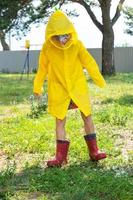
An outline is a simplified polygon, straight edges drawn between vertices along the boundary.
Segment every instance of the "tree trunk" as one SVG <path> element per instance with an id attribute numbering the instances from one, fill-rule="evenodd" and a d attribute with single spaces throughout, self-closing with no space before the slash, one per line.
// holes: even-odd
<path id="1" fill-rule="evenodd" d="M 114 33 L 112 27 L 105 27 L 105 30 L 103 30 L 103 34 L 102 47 L 102 74 L 107 75 L 105 74 L 110 75 L 114 75 L 115 73 L 114 57 Z"/>
<path id="2" fill-rule="evenodd" d="M 107 75 L 114 75 L 115 73 L 114 56 L 114 33 L 110 17 L 110 1 L 102 1 L 101 7 L 102 11 L 103 28 L 102 33 L 103 33 L 102 50 L 102 74 Z"/>
<path id="3" fill-rule="evenodd" d="M 0 31 L 0 41 L 3 48 L 3 51 L 9 51 L 10 49 L 8 44 L 6 43 L 5 38 L 5 33 L 2 31 Z"/>

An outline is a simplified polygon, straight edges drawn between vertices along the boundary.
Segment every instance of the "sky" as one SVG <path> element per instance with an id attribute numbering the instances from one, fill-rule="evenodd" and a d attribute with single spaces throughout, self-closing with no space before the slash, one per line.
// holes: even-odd
<path id="1" fill-rule="evenodd" d="M 63 6 L 62 10 L 65 11 L 65 9 L 72 9 L 70 10 L 76 9 L 76 10 L 79 15 L 80 16 L 76 17 L 70 18 L 74 25 L 78 34 L 79 38 L 83 42 L 87 49 L 88 48 L 101 48 L 102 39 L 102 35 L 101 33 L 91 20 L 85 8 L 80 5 L 76 3 L 72 3 L 68 5 L 70 6 Z M 33 49 L 38 50 L 36 49 L 41 49 L 41 47 L 44 41 L 45 35 L 45 29 L 46 25 L 42 24 L 41 23 L 37 29 L 35 25 L 33 25 L 30 32 L 24 37 L 20 40 L 17 40 L 13 37 L 10 38 L 10 42 L 11 50 L 24 50 L 25 40 L 30 40 L 31 48 L 30 46 L 31 51 Z M 124 21 L 125 20 L 123 16 L 121 16 L 118 20 L 114 26 L 115 40 L 115 46 L 122 46 L 124 45 L 133 46 L 133 37 L 124 33 L 124 29 L 126 28 Z M 112 0 L 111 13 L 111 17 L 113 17 L 116 9 L 117 3 L 118 5 L 119 0 Z M 98 20 L 101 21 L 101 13 L 99 8 L 95 8 L 95 14 Z M 124 6 L 132 6 L 132 0 L 126 0 L 124 4 Z M 9 36 L 6 41 L 9 42 Z M 2 50 L 2 48 L 0 45 L 0 50 Z M 38 2 L 38 0 L 35 1 Z"/>

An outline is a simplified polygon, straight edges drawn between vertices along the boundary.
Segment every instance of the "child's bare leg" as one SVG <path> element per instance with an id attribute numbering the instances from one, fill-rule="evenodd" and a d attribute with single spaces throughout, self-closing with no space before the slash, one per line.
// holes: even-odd
<path id="1" fill-rule="evenodd" d="M 90 134 L 95 133 L 95 130 L 93 122 L 91 115 L 87 116 L 85 116 L 81 111 L 81 115 L 84 122 L 84 126 L 85 132 L 86 134 Z"/>
<path id="2" fill-rule="evenodd" d="M 65 126 L 66 122 L 66 118 L 62 119 L 64 120 L 58 119 L 56 117 L 56 139 L 59 140 L 65 140 L 66 138 Z"/>
<path id="3" fill-rule="evenodd" d="M 100 151 L 97 145 L 96 135 L 94 126 L 93 121 L 91 115 L 90 115 L 86 117 L 82 112 L 81 115 L 84 122 L 84 126 L 86 135 L 84 137 L 85 140 L 89 151 L 89 155 L 91 159 L 91 160 L 96 161 L 106 158 L 106 153 Z"/>
<path id="4" fill-rule="evenodd" d="M 55 158 L 51 160 L 48 161 L 47 164 L 48 167 L 61 166 L 62 166 L 62 165 L 67 163 L 67 156 L 70 142 L 67 140 L 66 139 L 66 135 L 65 128 L 66 118 L 65 118 L 62 120 L 56 118 L 56 151 Z"/>

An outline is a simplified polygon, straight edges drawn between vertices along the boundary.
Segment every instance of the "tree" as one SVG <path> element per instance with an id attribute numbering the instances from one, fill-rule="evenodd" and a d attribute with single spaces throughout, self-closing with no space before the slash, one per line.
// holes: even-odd
<path id="1" fill-rule="evenodd" d="M 34 12 L 34 7 L 32 3 L 32 0 L 5 0 L 0 2 L 0 41 L 4 50 L 9 50 L 9 45 L 7 44 L 5 39 L 7 34 L 10 30 L 14 31 L 13 34 L 13 35 L 17 34 L 16 35 L 21 31 L 22 32 L 24 32 L 24 30 L 29 30 L 29 25 L 28 21 L 30 20 L 30 16 L 32 16 L 32 12 Z"/>
<path id="2" fill-rule="evenodd" d="M 0 41 L 3 47 L 3 50 L 9 50 L 9 45 L 7 44 L 5 39 L 7 34 L 10 32 L 12 36 L 16 36 L 17 38 L 21 38 L 21 36 L 26 35 L 27 32 L 30 31 L 30 25 L 33 23 L 39 23 L 45 20 L 43 19 L 49 15 L 49 11 L 48 9 L 53 5 L 55 5 L 55 3 L 51 1 L 50 2 L 47 0 L 42 0 L 44 5 L 42 10 L 40 7 L 35 8 L 37 7 L 33 3 L 37 0 L 4 0 L 0 2 Z"/>
<path id="3" fill-rule="evenodd" d="M 110 12 L 112 0 L 96 0 L 98 1 L 90 0 L 63 0 L 55 1 L 57 0 L 51 1 L 49 1 L 41 0 L 40 11 L 41 11 L 39 16 L 40 18 L 42 17 L 43 19 L 43 12 L 42 12 L 48 2 L 49 6 L 50 4 L 55 5 L 59 4 L 61 6 L 64 4 L 72 2 L 78 3 L 79 4 L 85 8 L 88 14 L 93 22 L 96 26 L 101 32 L 103 36 L 102 45 L 102 74 L 108 75 L 112 75 L 115 74 L 114 55 L 114 34 L 113 27 L 116 22 L 120 16 L 122 8 L 122 6 L 125 0 L 119 0 L 119 2 L 117 6 L 116 11 L 113 17 L 111 19 L 110 14 Z M 102 18 L 102 23 L 99 21 L 98 20 L 95 14 L 93 8 L 96 6 L 98 6 L 100 10 L 101 8 Z"/>
<path id="4" fill-rule="evenodd" d="M 126 22 L 125 22 L 128 27 L 125 31 L 126 33 L 133 36 L 133 8 L 131 7 L 126 7 L 124 11 L 125 17 L 126 18 Z"/>

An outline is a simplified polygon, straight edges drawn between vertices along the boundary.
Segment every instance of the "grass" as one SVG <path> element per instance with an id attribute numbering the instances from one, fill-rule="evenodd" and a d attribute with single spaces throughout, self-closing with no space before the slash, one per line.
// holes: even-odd
<path id="1" fill-rule="evenodd" d="M 112 77 L 106 77 L 107 87 L 103 90 L 99 89 L 89 80 L 91 99 L 93 106 L 93 117 L 97 132 L 99 146 L 107 152 L 108 158 L 97 163 L 92 163 L 88 158 L 88 152 L 83 137 L 84 132 L 83 127 L 83 123 L 81 119 L 79 111 L 68 111 L 67 118 L 67 123 L 66 127 L 71 143 L 69 154 L 69 161 L 68 165 L 61 168 L 54 168 L 50 169 L 46 167 L 46 161 L 54 155 L 55 147 L 55 125 L 54 118 L 45 112 L 37 117 L 32 116 L 31 107 L 29 101 L 29 97 L 32 93 L 32 89 L 34 74 L 29 77 L 23 76 L 23 80 L 20 80 L 20 75 L 4 74 L 0 74 L 0 200 L 31 200 L 35 199 L 40 200 L 132 200 L 133 198 L 133 122 L 133 73 L 128 74 L 118 74 Z"/>

